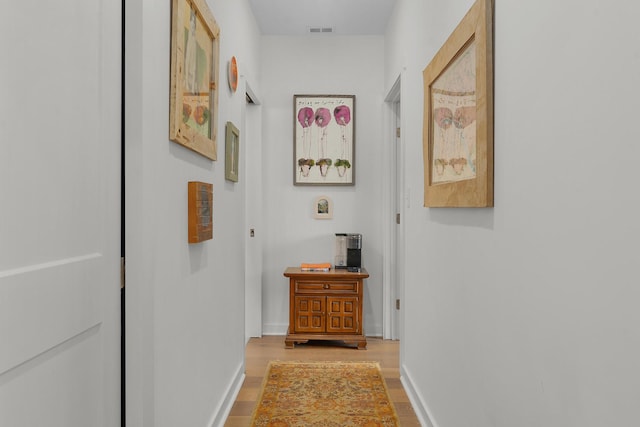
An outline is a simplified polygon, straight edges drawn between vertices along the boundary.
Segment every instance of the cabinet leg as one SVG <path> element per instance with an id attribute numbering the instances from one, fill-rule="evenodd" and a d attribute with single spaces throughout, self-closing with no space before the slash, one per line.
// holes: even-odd
<path id="1" fill-rule="evenodd" d="M 304 344 L 308 343 L 309 339 L 302 339 L 286 338 L 285 341 L 285 347 L 286 349 L 290 349 L 294 348 L 295 344 Z"/>

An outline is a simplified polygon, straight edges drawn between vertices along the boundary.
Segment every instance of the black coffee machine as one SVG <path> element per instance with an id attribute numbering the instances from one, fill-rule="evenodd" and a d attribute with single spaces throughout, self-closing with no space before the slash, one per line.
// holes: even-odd
<path id="1" fill-rule="evenodd" d="M 335 258 L 335 269 L 344 269 L 355 272 L 360 272 L 362 265 L 361 251 L 362 245 L 362 235 L 357 233 L 336 233 Z"/>

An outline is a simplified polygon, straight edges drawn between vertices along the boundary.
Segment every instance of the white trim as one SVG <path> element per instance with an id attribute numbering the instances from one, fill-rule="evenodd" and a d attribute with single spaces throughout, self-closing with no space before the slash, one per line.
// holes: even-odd
<path id="1" fill-rule="evenodd" d="M 390 103 L 397 101 L 400 96 L 401 92 L 401 84 L 402 76 L 403 72 L 399 74 L 391 88 L 388 92 L 387 96 L 385 98 L 385 102 Z"/>
<path id="2" fill-rule="evenodd" d="M 251 99 L 254 105 L 261 105 L 260 99 L 249 84 L 247 80 L 243 74 L 242 76 L 245 81 L 245 92 Z"/>
<path id="3" fill-rule="evenodd" d="M 410 188 L 407 184 L 405 179 L 406 163 L 406 148 L 407 144 L 406 131 L 408 128 L 406 121 L 407 114 L 403 113 L 407 110 L 403 105 L 406 105 L 406 100 L 411 98 L 407 91 L 407 84 L 400 86 L 399 107 L 401 111 L 400 124 L 401 129 L 405 130 L 401 132 L 400 141 L 400 157 L 398 161 L 400 173 L 396 174 L 400 182 L 398 186 L 401 190 L 400 198 L 401 202 L 399 208 L 401 216 L 401 223 L 397 231 L 396 248 L 396 278 L 398 282 L 394 289 L 396 298 L 400 299 L 401 303 L 401 309 L 397 312 L 395 329 L 398 335 L 396 338 L 400 340 L 400 364 L 404 364 L 404 348 L 405 340 L 404 313 L 404 307 L 407 301 L 403 302 L 405 295 L 405 243 L 407 216 L 407 210 L 410 206 Z M 406 67 L 401 70 L 401 81 L 406 81 Z"/>
<path id="4" fill-rule="evenodd" d="M 394 255 L 397 251 L 394 238 L 395 216 L 395 200 L 394 196 L 396 175 L 395 146 L 396 137 L 395 133 L 396 117 L 395 105 L 401 97 L 402 77 L 404 70 L 397 78 L 385 98 L 384 113 L 384 128 L 385 141 L 383 145 L 384 158 L 388 159 L 383 168 L 383 199 L 382 203 L 383 233 L 383 326 L 382 330 L 384 339 L 399 339 L 396 333 L 397 327 L 395 300 L 400 297 L 396 294 L 393 282 L 397 276 L 395 270 L 397 266 L 393 265 Z"/>
<path id="5" fill-rule="evenodd" d="M 393 267 L 391 262 L 393 255 L 393 224 L 394 204 L 392 199 L 393 189 L 391 184 L 392 182 L 394 168 L 393 163 L 393 145 L 388 142 L 394 138 L 393 133 L 394 111 L 393 102 L 397 98 L 397 94 L 400 83 L 400 75 L 385 98 L 384 113 L 384 127 L 383 158 L 387 159 L 387 163 L 383 168 L 383 198 L 382 202 L 383 234 L 383 275 L 382 279 L 383 283 L 383 335 L 384 339 L 392 339 L 392 327 L 393 305 L 391 293 L 392 293 L 392 275 Z"/>
<path id="6" fill-rule="evenodd" d="M 226 420 L 239 393 L 245 378 L 244 367 L 244 362 L 237 369 L 233 379 L 226 391 L 224 399 L 222 401 L 214 411 L 210 421 L 208 425 L 212 427 L 220 427 L 224 426 Z"/>
<path id="7" fill-rule="evenodd" d="M 432 412 L 414 385 L 415 384 L 406 366 L 402 364 L 400 371 L 400 380 L 410 401 L 416 415 L 420 422 L 421 426 L 426 427 L 438 427 Z"/>
<path id="8" fill-rule="evenodd" d="M 103 256 L 101 253 L 91 253 L 89 254 L 56 260 L 54 261 L 37 264 L 1 271 L 0 272 L 0 278 L 7 278 L 13 276 L 17 276 L 22 274 L 36 272 L 36 271 L 48 269 L 77 263 L 99 258 Z"/>
<path id="9" fill-rule="evenodd" d="M 252 88 L 247 78 L 242 73 L 239 87 L 244 87 L 244 93 L 251 98 L 253 104 L 249 104 L 246 100 L 242 100 L 241 135 L 241 142 L 242 180 L 244 184 L 244 249 L 245 263 L 244 276 L 245 344 L 253 337 L 258 337 L 262 335 L 262 281 L 263 267 L 262 263 L 263 249 L 263 227 L 262 218 L 260 214 L 262 203 L 262 185 L 261 181 L 262 169 L 261 163 L 262 155 L 262 109 L 259 98 Z"/>
<path id="10" fill-rule="evenodd" d="M 263 327 L 263 335 L 280 335 L 285 336 L 287 333 L 288 328 L 289 324 L 264 324 Z"/>

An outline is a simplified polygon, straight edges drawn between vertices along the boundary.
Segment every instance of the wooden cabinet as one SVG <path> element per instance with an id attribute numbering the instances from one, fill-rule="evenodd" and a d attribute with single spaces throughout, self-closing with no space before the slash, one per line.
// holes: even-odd
<path id="1" fill-rule="evenodd" d="M 363 280 L 369 276 L 365 269 L 360 272 L 348 272 L 344 270 L 332 270 L 328 272 L 308 272 L 296 267 L 289 267 L 284 271 L 284 276 L 289 278 L 289 327 L 285 342 L 286 348 L 293 348 L 295 343 L 303 343 L 309 340 L 339 340 L 349 344 L 356 344 L 361 349 L 366 348 L 366 339 L 363 333 L 363 312 L 362 308 L 363 292 Z"/>

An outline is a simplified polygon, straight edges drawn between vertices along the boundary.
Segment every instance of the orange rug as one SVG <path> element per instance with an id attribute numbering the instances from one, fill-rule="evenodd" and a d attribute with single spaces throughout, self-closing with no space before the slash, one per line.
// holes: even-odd
<path id="1" fill-rule="evenodd" d="M 262 390 L 252 417 L 251 426 L 262 427 L 338 427 L 357 426 L 376 427 L 399 426 L 398 418 L 390 398 L 378 362 L 293 362 L 271 361 L 263 382 Z"/>

